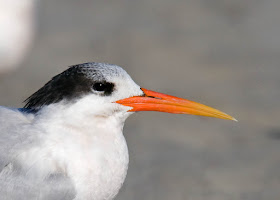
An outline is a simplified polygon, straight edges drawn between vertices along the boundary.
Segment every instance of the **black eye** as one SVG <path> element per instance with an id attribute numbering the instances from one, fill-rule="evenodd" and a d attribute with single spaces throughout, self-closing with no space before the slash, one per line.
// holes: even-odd
<path id="1" fill-rule="evenodd" d="M 93 85 L 93 89 L 96 91 L 105 91 L 106 87 L 106 84 L 102 83 L 96 83 Z"/>
<path id="2" fill-rule="evenodd" d="M 113 90 L 114 84 L 106 82 L 97 82 L 96 84 L 95 82 L 92 88 L 94 88 L 92 89 L 99 92 L 103 92 L 105 95 L 109 95 L 111 94 Z"/>

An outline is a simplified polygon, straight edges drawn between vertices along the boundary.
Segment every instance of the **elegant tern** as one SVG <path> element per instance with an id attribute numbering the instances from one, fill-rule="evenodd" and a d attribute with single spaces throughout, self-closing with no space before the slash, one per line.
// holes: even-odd
<path id="1" fill-rule="evenodd" d="M 19 199 L 24 200 L 41 199 L 109 200 L 114 198 L 123 184 L 127 172 L 129 159 L 127 145 L 122 132 L 126 118 L 134 112 L 141 111 L 154 111 L 198 115 L 234 120 L 234 118 L 213 108 L 188 100 L 140 88 L 121 67 L 103 63 L 85 63 L 72 66 L 60 74 L 54 77 L 41 88 L 27 99 L 24 108 L 14 108 L 0 107 L 0 193 L 1 199 Z"/>

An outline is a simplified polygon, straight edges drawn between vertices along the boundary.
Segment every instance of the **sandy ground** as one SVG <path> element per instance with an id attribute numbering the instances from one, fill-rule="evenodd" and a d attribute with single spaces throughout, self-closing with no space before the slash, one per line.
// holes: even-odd
<path id="1" fill-rule="evenodd" d="M 21 107 L 23 100 L 39 88 L 54 75 L 64 70 L 70 65 L 90 61 L 114 63 L 124 67 L 139 85 L 146 88 L 194 100 L 220 109 L 239 119 L 238 123 L 216 119 L 148 112 L 135 114 L 127 120 L 124 131 L 130 151 L 130 166 L 124 186 L 116 199 L 121 200 L 242 200 L 278 200 L 280 196 L 280 129 L 279 120 L 280 108 L 279 104 L 280 94 L 280 12 L 280 0 L 270 0 L 247 1 L 237 0 L 185 0 L 164 1 L 156 0 L 142 1 L 120 0 L 113 1 L 65 0 L 42 0 L 38 7 L 38 32 L 31 51 L 19 70 L 4 76 L 0 77 L 0 103 L 6 106 Z"/>

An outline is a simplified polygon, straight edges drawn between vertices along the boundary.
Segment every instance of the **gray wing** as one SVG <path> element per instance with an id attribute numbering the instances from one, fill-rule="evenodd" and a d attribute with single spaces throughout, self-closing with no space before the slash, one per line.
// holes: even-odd
<path id="1" fill-rule="evenodd" d="M 32 132 L 23 131 L 26 127 L 30 126 L 35 116 L 31 113 L 21 111 L 17 109 L 8 108 L 0 106 L 0 194 L 1 200 L 30 200 L 34 199 L 39 200 L 66 200 L 74 199 L 75 195 L 75 190 L 69 178 L 61 174 L 52 174 L 48 177 L 42 180 L 35 179 L 32 177 L 28 176 L 14 160 L 15 152 L 20 152 L 20 148 L 24 148 L 28 145 L 32 145 L 32 141 L 28 141 Z"/>

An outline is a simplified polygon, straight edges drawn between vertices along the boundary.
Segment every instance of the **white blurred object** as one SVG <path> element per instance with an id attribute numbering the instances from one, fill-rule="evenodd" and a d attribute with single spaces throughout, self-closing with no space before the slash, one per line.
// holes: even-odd
<path id="1" fill-rule="evenodd" d="M 34 12 L 35 4 L 36 0 L 0 0 L 0 74 L 8 72 L 13 70 L 17 68 L 23 60 L 28 51 L 32 41 L 34 34 Z"/>

